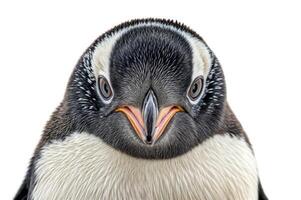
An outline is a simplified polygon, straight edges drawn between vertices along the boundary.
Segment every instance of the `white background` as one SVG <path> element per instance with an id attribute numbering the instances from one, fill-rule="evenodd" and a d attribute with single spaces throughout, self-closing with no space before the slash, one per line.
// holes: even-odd
<path id="1" fill-rule="evenodd" d="M 226 77 L 229 102 L 248 134 L 253 145 L 263 186 L 271 200 L 301 199 L 300 191 L 301 169 L 300 159 L 301 147 L 300 115 L 301 109 L 301 67 L 300 54 L 301 50 L 300 7 L 297 1 L 237 1 L 156 1 L 152 0 L 146 1 L 64 1 L 0 1 L 0 121 L 1 125 L 0 146 L 0 200 L 12 199 L 23 179 L 26 169 L 35 147 L 38 142 L 43 128 L 50 115 L 63 98 L 65 87 L 74 66 L 80 56 L 95 38 L 112 27 L 129 19 L 145 17 L 159 17 L 175 19 L 185 23 L 201 35 L 217 55 L 223 67 Z"/>

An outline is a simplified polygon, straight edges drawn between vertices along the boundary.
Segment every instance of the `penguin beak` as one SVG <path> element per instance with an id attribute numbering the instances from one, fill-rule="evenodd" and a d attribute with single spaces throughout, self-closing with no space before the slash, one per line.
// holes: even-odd
<path id="1" fill-rule="evenodd" d="M 139 109 L 132 106 L 123 106 L 116 109 L 117 112 L 121 112 L 125 114 L 131 124 L 138 136 L 142 141 L 145 141 L 145 127 L 141 112 Z"/>
<path id="2" fill-rule="evenodd" d="M 181 112 L 184 110 L 179 106 L 169 106 L 162 108 L 159 112 L 157 101 L 155 96 L 152 90 L 150 90 L 144 99 L 143 104 L 142 111 L 141 113 L 140 109 L 133 106 L 123 106 L 116 109 L 115 111 L 124 113 L 134 129 L 139 138 L 146 144 L 154 144 L 160 137 L 163 133 L 170 121 L 177 112 Z"/>

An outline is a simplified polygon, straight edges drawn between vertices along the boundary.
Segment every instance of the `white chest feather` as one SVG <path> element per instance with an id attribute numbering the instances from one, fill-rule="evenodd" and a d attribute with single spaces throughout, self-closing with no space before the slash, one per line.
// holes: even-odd
<path id="1" fill-rule="evenodd" d="M 237 138 L 226 135 L 217 135 L 206 141 L 189 152 L 183 155 L 172 159 L 164 160 L 152 160 L 138 159 L 119 152 L 103 142 L 98 138 L 92 135 L 85 133 L 75 133 L 63 141 L 58 141 L 44 147 L 42 151 L 41 158 L 37 161 L 35 170 L 36 178 L 36 185 L 31 196 L 35 200 L 75 200 L 124 199 L 173 199 L 228 200 L 258 200 L 257 190 L 258 186 L 257 170 L 255 160 L 250 149 L 244 141 Z"/>

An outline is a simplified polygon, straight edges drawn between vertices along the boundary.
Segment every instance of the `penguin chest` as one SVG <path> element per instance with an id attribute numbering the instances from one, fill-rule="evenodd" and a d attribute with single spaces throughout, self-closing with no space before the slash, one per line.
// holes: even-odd
<path id="1" fill-rule="evenodd" d="M 258 200 L 258 182 L 256 165 L 254 157 L 250 149 L 244 140 L 226 135 L 217 135 L 207 140 L 190 151 L 183 155 L 171 159 L 163 160 L 149 160 L 134 158 L 118 151 L 103 142 L 95 136 L 85 133 L 74 133 L 63 141 L 56 141 L 44 147 L 41 151 L 41 155 L 35 164 L 35 181 L 31 196 L 33 200 L 50 200 L 75 199 L 79 200 L 120 199 L 193 199 L 216 200 L 224 199 L 235 200 Z"/>

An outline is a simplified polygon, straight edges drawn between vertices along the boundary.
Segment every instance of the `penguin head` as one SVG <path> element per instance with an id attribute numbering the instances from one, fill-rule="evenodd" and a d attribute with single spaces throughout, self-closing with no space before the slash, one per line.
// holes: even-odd
<path id="1" fill-rule="evenodd" d="M 114 148 L 132 156 L 148 159 L 165 159 L 182 155 L 214 134 L 218 133 L 225 103 L 225 87 L 223 74 L 217 59 L 201 37 L 184 25 L 172 21 L 156 19 L 143 19 L 124 23 L 116 27 L 99 37 L 86 51 L 80 59 L 70 79 L 65 98 L 67 111 L 77 132 L 86 132 L 95 135 Z"/>

